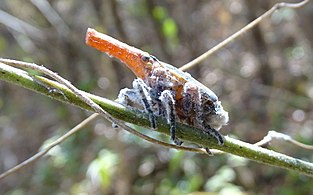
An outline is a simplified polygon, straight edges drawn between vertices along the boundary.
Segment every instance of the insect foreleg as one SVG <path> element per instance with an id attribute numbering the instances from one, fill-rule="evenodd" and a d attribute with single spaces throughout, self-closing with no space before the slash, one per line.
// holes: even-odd
<path id="1" fill-rule="evenodd" d="M 119 92 L 118 98 L 115 101 L 125 106 L 130 106 L 132 104 L 140 104 L 137 99 L 138 99 L 136 90 L 132 89 L 125 88 L 123 89 Z"/>
<path id="2" fill-rule="evenodd" d="M 141 101 L 143 105 L 149 116 L 149 120 L 152 128 L 155 129 L 156 127 L 156 121 L 153 110 L 152 109 L 152 100 L 149 94 L 149 89 L 147 85 L 145 84 L 143 80 L 138 78 L 133 81 L 133 85 L 134 89 L 137 89 L 140 96 Z"/>

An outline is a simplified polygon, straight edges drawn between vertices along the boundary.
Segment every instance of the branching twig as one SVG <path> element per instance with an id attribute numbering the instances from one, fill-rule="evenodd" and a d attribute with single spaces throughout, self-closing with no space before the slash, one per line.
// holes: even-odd
<path id="1" fill-rule="evenodd" d="M 17 165 L 5 172 L 1 174 L 0 175 L 0 180 L 13 173 L 16 172 L 21 169 L 32 163 L 33 163 L 42 157 L 49 151 L 54 147 L 58 145 L 64 141 L 72 135 L 76 133 L 86 125 L 97 117 L 98 114 L 93 114 L 81 122 L 62 136 L 56 140 L 54 141 L 45 148 L 34 155 L 28 159 Z"/>
<path id="2" fill-rule="evenodd" d="M 124 124 L 125 123 L 112 117 L 110 113 L 103 109 L 96 103 L 87 94 L 79 90 L 68 81 L 61 77 L 57 74 L 42 66 L 38 66 L 34 64 L 12 60 L 4 59 L 0 59 L 0 62 L 22 68 L 27 68 L 41 72 L 51 77 L 65 86 L 75 95 L 83 102 L 96 112 L 108 120 L 117 124 L 124 129 L 148 141 L 167 147 L 182 150 L 201 153 L 206 153 L 205 150 L 197 148 L 192 148 L 170 144 L 151 138 L 143 134 Z M 275 5 L 268 11 L 258 18 L 225 40 L 197 58 L 181 67 L 180 70 L 185 70 L 194 66 L 199 63 L 224 46 L 238 37 L 238 36 L 247 31 L 277 10 L 283 7 L 296 8 L 300 7 L 307 3 L 310 0 L 305 0 L 299 3 L 279 3 Z M 39 159 L 55 146 L 60 144 L 70 136 L 77 132 L 83 126 L 95 118 L 98 114 L 93 114 L 67 133 L 49 145 L 44 149 L 25 161 L 0 175 L 0 180 L 10 174 L 15 172 Z M 270 142 L 273 138 L 286 140 L 304 148 L 313 149 L 313 146 L 309 146 L 298 142 L 294 140 L 290 137 L 276 132 L 270 131 L 268 135 L 262 140 L 255 145 L 262 145 Z M 308 166 L 305 173 L 311 176 L 313 175 L 313 171 L 312 164 L 308 164 L 305 162 L 301 162 L 305 165 Z M 257 160 L 254 156 L 254 160 L 265 163 L 270 164 L 268 161 Z M 38 77 L 42 82 L 49 81 L 43 78 Z M 233 140 L 231 138 L 227 138 L 229 145 Z M 304 171 L 295 166 L 293 170 Z M 68 101 L 67 97 L 62 99 L 59 97 L 62 101 Z M 280 167 L 290 168 L 290 166 L 282 166 Z M 284 156 L 288 159 L 292 157 Z M 40 86 L 45 88 L 47 86 Z M 22 86 L 26 87 L 28 86 L 24 85 Z M 33 90 L 37 90 L 34 87 Z M 61 90 L 63 95 L 64 97 L 63 91 Z M 236 152 L 232 153 L 236 155 Z M 37 84 L 32 83 L 33 85 Z M 36 91 L 43 92 L 38 90 Z M 27 75 L 25 75 L 27 79 Z"/>
<path id="3" fill-rule="evenodd" d="M 267 135 L 261 140 L 254 145 L 261 146 L 265 145 L 269 143 L 273 140 L 275 139 L 277 140 L 281 140 L 289 142 L 302 148 L 310 150 L 313 150 L 313 146 L 311 145 L 304 144 L 295 140 L 291 137 L 288 135 L 274 131 L 269 131 Z"/>
<path id="4" fill-rule="evenodd" d="M 6 59 L 0 59 L 0 62 L 12 65 L 18 67 L 22 68 L 26 68 L 38 71 L 52 77 L 63 84 L 67 87 L 71 89 L 74 94 L 91 107 L 97 112 L 103 116 L 108 120 L 117 124 L 121 127 L 127 131 L 140 137 L 150 142 L 167 147 L 187 151 L 201 153 L 206 153 L 205 149 L 198 148 L 194 148 L 179 146 L 173 144 L 169 144 L 155 139 L 145 135 L 124 124 L 123 122 L 112 118 L 109 113 L 105 111 L 88 97 L 74 86 L 70 84 L 70 82 L 53 72 L 43 66 L 39 66 L 35 64 Z M 70 136 L 77 132 L 81 127 L 83 123 L 84 125 L 94 119 L 98 114 L 94 114 L 89 117 L 82 122 L 82 124 L 79 124 L 67 133 L 62 136 L 54 142 L 50 144 L 47 148 L 37 153 L 33 156 L 12 168 L 0 175 L 0 180 L 5 177 L 9 175 L 34 162 L 43 156 L 50 150 L 57 145 L 64 141 Z M 39 85 L 42 85 L 50 91 L 50 87 L 40 81 Z M 65 96 L 61 90 L 63 96 Z M 36 80 L 33 81 L 37 82 Z"/>
<path id="5" fill-rule="evenodd" d="M 258 24 L 277 10 L 278 10 L 285 7 L 290 8 L 297 8 L 301 7 L 307 3 L 309 2 L 309 0 L 305 0 L 299 3 L 287 3 L 283 2 L 275 4 L 272 8 L 256 19 L 235 33 L 209 50 L 193 60 L 186 64 L 179 68 L 184 71 L 191 68 L 196 65 L 200 63 L 206 59 L 211 55 L 240 36 L 241 35 L 251 29 L 256 25 Z"/>
<path id="6" fill-rule="evenodd" d="M 259 142 L 252 144 L 260 147 L 268 144 L 275 139 L 278 140 L 286 141 L 291 143 L 302 148 L 309 150 L 313 150 L 313 145 L 304 144 L 295 140 L 290 136 L 279 132 L 273 131 L 269 131 L 267 135 L 261 140 Z M 217 150 L 212 150 L 212 153 L 217 154 L 221 154 L 225 153 L 225 152 Z"/>
<path id="7" fill-rule="evenodd" d="M 15 60 L 7 59 L 0 58 L 0 62 L 9 65 L 17 67 L 24 69 L 29 69 L 37 71 L 43 73 L 48 76 L 49 76 L 54 79 L 61 84 L 62 84 L 71 90 L 76 96 L 87 104 L 94 109 L 94 111 L 100 114 L 104 114 L 104 117 L 108 120 L 114 123 L 114 119 L 105 111 L 98 105 L 88 97 L 87 97 L 67 80 L 63 78 L 56 73 L 48 69 L 43 66 L 39 66 L 33 63 L 29 63 Z"/>
<path id="8" fill-rule="evenodd" d="M 269 165 L 296 171 L 303 174 L 313 177 L 313 164 L 302 160 L 298 159 L 270 150 L 256 146 L 225 136 L 225 144 L 222 146 L 218 145 L 210 136 L 201 130 L 177 123 L 177 137 L 184 140 L 195 143 L 204 147 L 220 150 L 224 152 L 236 155 L 255 161 Z M 47 79 L 41 78 L 47 84 L 51 85 L 52 88 L 56 88 L 64 93 L 67 98 L 65 99 L 63 95 L 51 93 L 44 87 L 36 82 L 24 72 L 0 63 L 0 79 L 7 81 L 44 94 L 49 97 L 79 106 L 81 108 L 89 110 L 93 110 L 94 109 L 82 101 L 70 90 L 62 85 Z M 83 92 L 81 92 L 97 104 L 101 106 L 107 112 L 115 118 L 122 121 L 145 127 L 150 127 L 150 123 L 147 114 L 128 109 L 112 101 L 90 94 Z M 164 119 L 160 117 L 157 117 L 158 129 L 155 130 L 169 135 L 169 127 Z"/>
<path id="9" fill-rule="evenodd" d="M 145 140 L 150 142 L 153 143 L 166 147 L 175 149 L 184 151 L 193 152 L 199 153 L 208 154 L 206 150 L 202 148 L 195 148 L 187 147 L 179 145 L 171 144 L 161 141 L 155 139 L 145 135 L 139 132 L 128 126 L 122 122 L 120 120 L 119 125 L 120 127 L 129 132 L 139 137 L 144 139 Z"/>
<path id="10" fill-rule="evenodd" d="M 19 164 L 0 174 L 0 180 L 24 168 L 29 165 L 34 163 L 41 158 L 56 146 L 61 144 L 62 143 L 71 136 L 78 132 L 80 130 L 86 125 L 95 119 L 95 118 L 100 115 L 96 113 L 88 117 L 73 128 L 63 135 L 56 140 L 51 143 L 43 149 L 24 161 Z M 175 144 L 170 144 L 154 139 L 139 132 L 121 122 L 119 122 L 119 124 L 122 128 L 131 133 L 138 136 L 139 137 L 153 143 L 167 147 L 185 151 L 200 153 L 207 154 L 207 153 L 204 149 L 200 148 L 193 148 L 181 146 L 173 145 Z"/>

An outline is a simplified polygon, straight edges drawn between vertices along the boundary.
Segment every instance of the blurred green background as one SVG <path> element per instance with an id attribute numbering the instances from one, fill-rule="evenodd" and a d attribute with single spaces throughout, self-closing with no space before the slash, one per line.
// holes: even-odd
<path id="1" fill-rule="evenodd" d="M 42 64 L 58 73 L 69 80 L 80 89 L 114 100 L 121 88 L 130 87 L 134 76 L 124 65 L 85 45 L 84 41 L 86 29 L 90 27 L 149 52 L 162 60 L 178 67 L 190 61 L 238 30 L 274 5 L 278 1 L 258 0 L 253 1 L 245 0 L 188 0 L 184 1 L 164 0 L 49 0 L 0 0 L 0 57 L 15 59 Z M 313 181 L 308 177 L 289 171 L 263 165 L 230 155 L 218 155 L 213 157 L 197 154 L 172 150 L 146 142 L 120 129 L 112 129 L 110 124 L 103 119 L 99 118 L 52 151 L 38 162 L 0 181 L 0 194 L 20 195 L 25 194 L 187 194 L 193 192 L 210 192 L 207 194 L 313 194 Z M 216 53 L 200 65 L 189 71 L 192 75 L 214 91 L 219 96 L 230 115 L 230 124 L 221 130 L 223 134 L 235 136 L 242 140 L 252 143 L 259 141 L 271 130 L 285 133 L 304 143 L 313 144 L 313 57 L 312 53 L 313 41 L 313 2 L 298 10 L 283 9 L 271 16 L 254 29 Z M 63 104 L 8 83 L 0 82 L 0 172 L 4 171 L 36 153 L 40 147 L 66 132 L 91 114 L 72 106 Z M 299 148 L 288 143 L 273 141 L 269 148 L 309 161 L 313 160 L 312 152 Z M 153 134 L 156 138 L 169 141 L 168 137 L 147 131 L 149 135 Z"/>

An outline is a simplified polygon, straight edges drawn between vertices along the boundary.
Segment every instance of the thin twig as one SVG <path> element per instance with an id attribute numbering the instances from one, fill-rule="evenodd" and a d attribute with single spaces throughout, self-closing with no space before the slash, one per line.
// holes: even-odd
<path id="1" fill-rule="evenodd" d="M 86 103 L 91 102 L 89 105 L 97 112 L 103 116 L 111 122 L 114 122 L 127 131 L 140 137 L 144 139 L 149 142 L 164 146 L 165 147 L 172 148 L 180 150 L 201 153 L 208 153 L 204 149 L 198 148 L 193 148 L 175 145 L 160 141 L 145 135 L 124 124 L 122 121 L 115 119 L 108 113 L 101 108 L 100 106 L 95 103 L 74 86 L 70 84 L 70 82 L 55 73 L 44 67 L 32 63 L 28 63 L 14 60 L 6 59 L 0 59 L 0 62 L 22 68 L 27 68 L 38 71 L 47 75 L 55 79 L 66 86 L 71 89 L 73 93 L 74 93 Z M 99 114 L 93 114 L 82 122 L 82 124 L 79 124 L 67 133 L 62 136 L 54 142 L 50 144 L 47 148 L 37 153 L 33 156 L 19 164 L 8 170 L 0 175 L 0 180 L 5 177 L 17 171 L 26 166 L 35 162 L 55 146 L 61 143 L 79 130 L 81 125 L 85 125 L 85 123 L 89 122 Z M 40 83 L 42 85 L 41 80 Z"/>
<path id="2" fill-rule="evenodd" d="M 18 171 L 23 168 L 33 163 L 42 157 L 49 151 L 54 147 L 65 141 L 65 140 L 71 136 L 76 133 L 90 122 L 95 119 L 98 115 L 99 114 L 93 114 L 81 122 L 65 134 L 56 140 L 54 141 L 45 148 L 34 155 L 28 159 L 10 169 L 1 174 L 0 175 L 0 180 L 13 173 Z"/>
<path id="3" fill-rule="evenodd" d="M 62 143 L 71 136 L 78 132 L 81 129 L 86 125 L 96 118 L 100 114 L 94 113 L 81 122 L 73 128 L 56 140 L 54 141 L 45 148 L 40 151 L 24 161 L 1 174 L 0 175 L 0 180 L 24 168 L 29 165 L 34 163 L 41 158 L 56 146 L 61 144 Z M 206 150 L 202 148 L 193 148 L 175 145 L 164 142 L 158 140 L 145 135 L 124 124 L 123 122 L 119 121 L 119 126 L 125 130 L 149 142 L 153 143 L 169 148 L 173 148 L 179 150 L 198 153 L 207 154 Z"/>
<path id="4" fill-rule="evenodd" d="M 262 146 L 263 146 L 269 143 L 274 139 L 279 140 L 287 141 L 302 148 L 310 150 L 313 150 L 313 146 L 311 145 L 304 144 L 295 140 L 290 136 L 279 132 L 273 131 L 269 131 L 268 133 L 263 139 L 253 145 Z"/>
<path id="5" fill-rule="evenodd" d="M 253 144 L 253 145 L 258 146 L 260 147 L 268 144 L 274 140 L 280 140 L 289 142 L 295 145 L 308 150 L 313 150 L 313 145 L 310 145 L 302 143 L 293 139 L 291 136 L 278 132 L 271 130 L 273 131 L 269 131 L 265 137 L 261 140 Z M 215 154 L 221 154 L 225 153 L 225 152 L 218 150 L 212 150 L 212 153 Z"/>
<path id="6" fill-rule="evenodd" d="M 299 3 L 287 3 L 283 2 L 275 4 L 272 8 L 256 19 L 235 33 L 209 50 L 193 60 L 180 67 L 180 69 L 184 71 L 191 68 L 205 60 L 211 55 L 225 46 L 237 38 L 242 34 L 253 28 L 254 26 L 258 24 L 277 10 L 281 8 L 287 7 L 290 8 L 299 8 L 303 6 L 307 3 L 309 2 L 309 0 L 305 0 Z"/>
<path id="7" fill-rule="evenodd" d="M 47 67 L 37 65 L 33 63 L 24 62 L 15 60 L 9 59 L 0 58 L 0 62 L 4 63 L 5 64 L 17 67 L 24 69 L 29 69 L 37 71 L 49 76 L 67 87 L 79 98 L 94 109 L 96 113 L 102 113 L 106 114 L 105 118 L 110 121 L 114 121 L 112 117 L 98 105 L 91 100 L 91 99 L 87 97 L 67 80 L 63 78 L 56 73 L 46 68 Z"/>
<path id="8" fill-rule="evenodd" d="M 120 127 L 133 134 L 149 142 L 151 142 L 165 147 L 172 148 L 179 150 L 187 151 L 190 152 L 194 152 L 199 153 L 208 154 L 206 150 L 202 148 L 194 148 L 177 145 L 171 144 L 161 141 L 158 140 L 145 135 L 124 124 L 124 123 L 120 121 L 119 124 Z"/>
<path id="9" fill-rule="evenodd" d="M 46 74 L 67 87 L 79 98 L 86 103 L 91 107 L 99 114 L 104 117 L 108 120 L 113 123 L 115 123 L 122 127 L 127 127 L 127 131 L 136 135 L 144 139 L 153 143 L 154 143 L 168 147 L 185 150 L 186 151 L 191 151 L 201 153 L 203 153 L 203 150 L 196 148 L 188 148 L 183 146 L 179 146 L 162 142 L 144 135 L 137 131 L 129 127 L 128 127 L 122 122 L 118 120 L 113 118 L 109 113 L 104 110 L 97 104 L 88 97 L 78 89 L 74 86 L 67 80 L 60 76 L 56 73 L 48 69 L 43 66 L 39 66 L 33 63 L 29 63 L 15 60 L 7 59 L 0 58 L 0 62 L 10 65 L 22 68 L 28 68 Z"/>
<path id="10" fill-rule="evenodd" d="M 126 130 L 150 142 L 158 144 L 167 147 L 189 151 L 201 153 L 204 151 L 198 148 L 189 148 L 187 147 L 170 144 L 165 143 L 144 135 L 137 131 L 125 125 L 124 124 L 124 123 L 119 120 L 113 118 L 109 113 L 104 110 L 97 104 L 88 97 L 78 89 L 74 86 L 67 80 L 63 78 L 56 73 L 48 69 L 43 66 L 39 66 L 33 63 L 29 63 L 15 60 L 7 59 L 0 58 L 0 62 L 17 67 L 22 68 L 28 68 L 45 74 L 51 77 L 60 83 L 64 85 L 70 89 L 76 96 L 86 103 L 91 107 L 99 114 L 105 118 L 109 121 L 116 124 L 121 127 L 125 127 L 125 131 Z"/>
<path id="11" fill-rule="evenodd" d="M 126 125 L 122 122 L 114 118 L 97 104 L 75 87 L 68 81 L 61 77 L 57 74 L 42 66 L 39 66 L 35 64 L 29 63 L 6 59 L 0 59 L 0 62 L 14 66 L 22 68 L 27 68 L 41 72 L 53 78 L 60 83 L 67 87 L 79 98 L 108 120 L 117 124 L 124 129 L 150 142 L 161 145 L 166 147 L 173 148 L 181 150 L 202 153 L 206 153 L 205 149 L 196 148 L 192 148 L 170 144 L 154 139 L 143 134 Z M 283 7 L 298 8 L 309 2 L 309 0 L 305 0 L 299 3 L 286 3 L 282 2 L 275 5 L 269 10 L 261 16 L 222 42 L 211 49 L 194 60 L 186 64 L 179 69 L 184 70 L 192 67 L 201 62 L 218 50 L 223 47 L 227 44 L 235 39 L 240 35 L 245 32 L 249 30 L 264 19 L 270 15 L 275 11 Z M 1 174 L 0 176 L 0 180 L 5 177 L 13 173 L 34 162 L 46 154 L 50 150 L 57 145 L 58 145 L 75 133 L 85 125 L 95 118 L 99 114 L 94 114 L 89 117 L 83 121 L 71 130 L 52 143 L 48 145 L 45 149 L 35 154 L 35 155 L 16 166 Z M 289 137 L 279 135 L 275 132 L 275 135 L 270 133 L 262 140 L 255 145 L 262 145 L 271 141 L 274 137 L 286 140 L 304 148 L 311 149 L 313 148 L 313 146 L 309 146 L 296 141 Z M 214 153 L 222 153 L 224 152 L 216 150 Z"/>
<path id="12" fill-rule="evenodd" d="M 265 148 L 263 148 L 225 136 L 225 142 L 223 146 L 219 145 L 206 133 L 202 130 L 179 123 L 177 123 L 177 136 L 182 139 L 197 144 L 201 146 L 220 150 L 231 154 L 240 156 L 257 162 L 290 170 L 313 177 L 313 163 L 311 163 L 276 152 Z M 78 106 L 83 109 L 90 110 L 94 110 L 89 106 L 80 100 L 66 87 L 48 79 L 43 79 L 49 85 L 63 91 L 67 98 L 66 100 L 62 95 L 51 93 L 41 85 L 33 80 L 32 77 L 28 76 L 26 72 L 0 63 L 0 79 L 43 94 L 48 97 Z M 144 127 L 149 128 L 150 124 L 147 114 L 126 108 L 114 102 L 85 92 L 83 93 L 94 101 L 107 111 L 115 118 L 124 122 L 130 123 Z M 158 124 L 158 128 L 154 131 L 156 131 L 169 135 L 167 122 L 161 117 L 156 117 Z"/>

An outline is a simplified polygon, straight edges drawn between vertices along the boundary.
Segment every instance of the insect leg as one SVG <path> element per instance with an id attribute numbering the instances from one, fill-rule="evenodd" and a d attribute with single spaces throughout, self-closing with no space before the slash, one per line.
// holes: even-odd
<path id="1" fill-rule="evenodd" d="M 138 100 L 138 95 L 137 90 L 133 89 L 125 88 L 121 90 L 120 91 L 118 97 L 115 101 L 122 105 L 127 106 L 132 106 L 132 107 L 137 105 L 142 106 L 140 101 L 139 103 Z M 118 125 L 116 123 L 112 123 L 112 127 L 114 128 L 118 128 Z"/>
<path id="2" fill-rule="evenodd" d="M 162 103 L 165 108 L 166 112 L 166 116 L 167 122 L 170 126 L 170 130 L 171 138 L 174 142 L 175 144 L 180 145 L 183 143 L 183 142 L 176 137 L 176 116 L 175 105 L 175 101 L 173 96 L 170 90 L 164 90 L 161 94 L 160 99 Z"/>
<path id="3" fill-rule="evenodd" d="M 195 112 L 196 120 L 197 124 L 193 124 L 202 126 L 204 119 L 203 113 L 202 102 L 201 94 L 197 86 L 192 82 L 186 82 L 184 86 L 184 90 L 183 95 L 184 99 L 183 103 L 184 109 L 184 113 L 188 115 L 192 110 Z"/>
<path id="4" fill-rule="evenodd" d="M 211 126 L 206 125 L 205 127 L 204 125 L 204 131 L 206 132 L 217 140 L 219 145 L 223 145 L 224 143 L 224 139 L 222 135 L 215 129 L 210 127 Z"/>
<path id="5" fill-rule="evenodd" d="M 206 94 L 199 89 L 196 85 L 191 82 L 187 82 L 184 87 L 184 92 L 190 94 L 191 101 L 193 102 L 196 116 L 196 120 L 198 124 L 199 125 L 203 128 L 205 132 L 206 132 L 217 140 L 219 145 L 223 145 L 224 144 L 224 140 L 221 134 L 215 129 L 208 125 L 205 116 L 207 113 L 205 112 L 211 112 L 211 110 L 204 110 L 204 105 L 206 101 Z"/>
<path id="6" fill-rule="evenodd" d="M 119 93 L 118 97 L 115 101 L 125 106 L 130 106 L 132 104 L 140 104 L 140 102 L 138 102 L 136 97 L 138 97 L 137 93 L 135 89 L 131 89 L 126 88 L 122 89 Z"/>
<path id="7" fill-rule="evenodd" d="M 190 94 L 187 90 L 185 91 L 184 89 L 183 98 L 183 111 L 185 115 L 185 116 L 189 116 L 191 111 L 192 111 L 193 102 L 192 104 L 192 98 Z"/>
<path id="8" fill-rule="evenodd" d="M 144 107 L 148 114 L 150 123 L 152 128 L 155 129 L 156 127 L 156 121 L 152 108 L 152 100 L 149 94 L 149 89 L 147 85 L 145 84 L 143 80 L 138 78 L 133 81 L 133 85 L 134 89 L 137 89 L 139 94 L 141 98 L 141 101 Z"/>
<path id="9" fill-rule="evenodd" d="M 210 149 L 206 147 L 204 148 L 209 156 L 213 156 L 213 153 L 209 150 Z"/>

